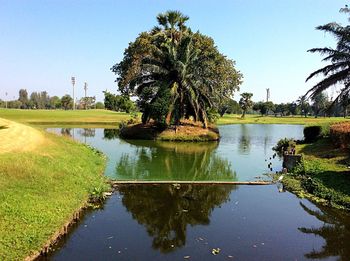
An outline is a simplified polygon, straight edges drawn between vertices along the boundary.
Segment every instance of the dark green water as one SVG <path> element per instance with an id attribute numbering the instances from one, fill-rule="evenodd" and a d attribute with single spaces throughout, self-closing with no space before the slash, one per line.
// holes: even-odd
<path id="1" fill-rule="evenodd" d="M 112 178 L 122 180 L 188 180 L 192 181 L 209 180 L 250 181 L 261 177 L 266 179 L 262 174 L 276 171 L 281 169 L 280 159 L 272 157 L 273 153 L 271 149 L 279 139 L 286 137 L 302 138 L 303 126 L 293 125 L 248 125 L 234 125 L 220 126 L 221 142 L 195 143 L 180 143 L 145 141 L 125 141 L 118 138 L 116 130 L 110 129 L 50 129 L 53 131 L 71 136 L 81 141 L 89 144 L 103 151 L 109 157 L 105 175 Z M 272 169 L 267 166 L 271 162 Z"/>
<path id="2" fill-rule="evenodd" d="M 259 186 L 207 185 L 192 184 L 174 185 L 121 185 L 100 209 L 88 210 L 80 222 L 75 225 L 70 233 L 55 246 L 55 250 L 41 260 L 350 260 L 350 217 L 349 213 L 315 205 L 288 192 L 280 193 L 276 185 Z M 277 125 L 234 125 L 220 127 L 222 138 L 219 143 L 198 144 L 188 143 L 181 144 L 149 142 L 129 142 L 118 139 L 115 131 L 99 129 L 54 130 L 67 133 L 102 150 L 109 158 L 106 175 L 119 179 L 200 180 L 251 180 L 265 172 L 279 170 L 281 163 L 278 157 L 269 159 L 272 154 L 271 148 L 282 136 L 301 138 L 303 128 L 299 126 Z M 267 164 L 273 162 L 273 169 L 268 169 Z M 219 248 L 218 255 L 213 255 L 212 251 Z"/>

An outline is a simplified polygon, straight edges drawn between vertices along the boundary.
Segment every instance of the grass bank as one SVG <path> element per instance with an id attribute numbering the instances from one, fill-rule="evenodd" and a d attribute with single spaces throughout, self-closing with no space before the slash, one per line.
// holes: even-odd
<path id="1" fill-rule="evenodd" d="M 241 115 L 233 114 L 225 114 L 224 116 L 219 118 L 217 122 L 219 125 L 232 124 L 286 124 L 309 125 L 320 125 L 345 121 L 349 121 L 349 118 L 337 117 L 319 117 L 317 118 L 313 117 L 293 116 L 289 116 L 281 117 L 253 115 L 248 115 L 242 120 Z"/>
<path id="2" fill-rule="evenodd" d="M 56 126 L 81 126 L 83 125 L 93 127 L 117 127 L 120 122 L 130 120 L 130 115 L 126 113 L 103 110 L 78 110 L 74 111 L 70 110 L 69 111 L 59 110 L 30 110 L 8 109 L 0 109 L 0 118 L 31 124 Z M 231 114 L 225 114 L 224 116 L 219 118 L 217 122 L 218 125 L 231 124 L 286 124 L 319 125 L 349 120 L 349 118 L 345 119 L 341 117 L 321 117 L 317 118 L 311 117 L 294 116 L 278 117 L 270 116 L 248 115 L 242 120 L 241 115 Z"/>
<path id="3" fill-rule="evenodd" d="M 82 144 L 77 143 L 70 139 L 42 132 L 43 139 L 41 145 L 30 151 L 22 151 L 0 152 L 0 260 L 21 260 L 41 249 L 55 233 L 61 229 L 72 217 L 73 213 L 86 203 L 93 191 L 99 191 L 106 186 L 105 180 L 102 174 L 105 164 L 104 157 L 98 152 Z"/>
<path id="4" fill-rule="evenodd" d="M 284 175 L 283 183 L 285 188 L 301 197 L 305 197 L 317 202 L 339 208 L 344 208 L 350 211 L 350 157 L 349 150 L 336 148 L 329 138 L 325 138 L 311 144 L 307 144 L 297 145 L 297 153 L 302 153 L 304 158 L 304 168 L 296 168 L 293 174 Z"/>

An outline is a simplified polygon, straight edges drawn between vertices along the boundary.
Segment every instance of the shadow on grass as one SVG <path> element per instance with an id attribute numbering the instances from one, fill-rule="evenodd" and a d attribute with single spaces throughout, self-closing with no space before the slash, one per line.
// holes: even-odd
<path id="1" fill-rule="evenodd" d="M 305 146 L 298 151 L 301 153 L 305 155 L 306 156 L 312 156 L 316 158 L 323 159 L 327 159 L 328 163 L 331 164 L 335 164 L 342 165 L 346 166 L 346 167 L 350 165 L 350 150 L 348 149 L 341 149 L 335 146 L 331 139 L 329 138 L 324 138 L 322 139 L 317 141 L 313 143 L 303 145 Z"/>
<path id="2" fill-rule="evenodd" d="M 336 147 L 329 138 L 324 138 L 310 144 L 305 144 L 297 151 L 304 154 L 305 163 L 308 167 L 307 175 L 314 181 L 308 180 L 306 185 L 308 192 L 309 192 L 317 196 L 334 202 L 340 205 L 346 206 L 350 205 L 350 170 L 348 167 L 350 164 L 350 160 L 349 149 L 341 149 Z"/>
<path id="3" fill-rule="evenodd" d="M 9 128 L 7 127 L 9 126 L 3 125 L 1 127 L 0 125 L 0 130 L 5 129 Z"/>

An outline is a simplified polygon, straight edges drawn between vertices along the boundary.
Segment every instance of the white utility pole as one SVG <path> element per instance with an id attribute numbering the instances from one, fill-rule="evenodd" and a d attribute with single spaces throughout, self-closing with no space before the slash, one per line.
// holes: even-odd
<path id="1" fill-rule="evenodd" d="M 76 81 L 76 79 L 73 75 L 71 78 L 73 89 L 73 110 L 75 110 L 75 101 L 74 88 Z"/>

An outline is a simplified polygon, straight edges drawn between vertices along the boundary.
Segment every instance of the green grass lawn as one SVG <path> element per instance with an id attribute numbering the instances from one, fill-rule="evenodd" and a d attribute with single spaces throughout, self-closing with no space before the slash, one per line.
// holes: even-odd
<path id="1" fill-rule="evenodd" d="M 336 117 L 319 117 L 317 118 L 313 117 L 293 116 L 280 117 L 268 116 L 252 115 L 248 115 L 242 120 L 241 115 L 231 114 L 225 114 L 223 117 L 219 118 L 217 123 L 220 125 L 229 124 L 290 124 L 313 125 L 320 125 L 330 123 L 346 121 L 350 121 L 350 118 Z"/>
<path id="2" fill-rule="evenodd" d="M 283 181 L 287 188 L 298 195 L 308 197 L 316 201 L 320 201 L 338 207 L 343 207 L 350 210 L 350 169 L 347 167 L 350 166 L 350 155 L 348 149 L 339 149 L 334 146 L 330 139 L 324 138 L 312 144 L 307 144 L 297 145 L 297 152 L 304 154 L 305 174 L 286 176 Z"/>
<path id="3" fill-rule="evenodd" d="M 105 110 L 78 110 L 74 111 L 70 110 L 66 111 L 62 110 L 29 110 L 7 109 L 0 109 L 0 118 L 3 118 L 24 123 L 48 125 L 83 125 L 88 125 L 92 127 L 114 126 L 117 127 L 120 122 L 131 118 L 130 114 Z M 253 115 L 248 115 L 243 119 L 241 119 L 240 115 L 230 114 L 232 115 L 226 114 L 224 116 L 219 118 L 217 122 L 218 125 L 231 124 L 302 124 L 307 125 L 315 124 L 319 125 L 328 123 L 339 122 L 349 120 L 349 118 L 345 119 L 342 117 L 321 117 L 317 118 L 311 117 L 293 116 L 281 117 Z"/>
<path id="4" fill-rule="evenodd" d="M 12 152 L 0 154 L 0 260 L 22 260 L 35 251 L 39 251 L 52 235 L 60 229 L 66 222 L 72 218 L 73 213 L 86 203 L 92 192 L 106 186 L 105 179 L 102 175 L 105 165 L 104 156 L 82 144 L 77 143 L 70 139 L 43 132 L 46 141 L 41 147 L 29 152 Z M 14 111 L 8 111 L 13 115 Z"/>
<path id="5" fill-rule="evenodd" d="M 126 120 L 130 118 L 129 114 L 121 112 L 117 112 L 105 110 L 66 110 L 30 110 L 8 109 L 0 109 L 0 118 L 4 118 L 6 119 L 24 123 L 48 125 L 47 124 L 53 125 L 57 124 L 62 125 L 70 125 L 74 124 L 79 125 L 87 124 L 91 126 L 106 125 L 111 125 L 117 127 L 122 120 Z"/>

